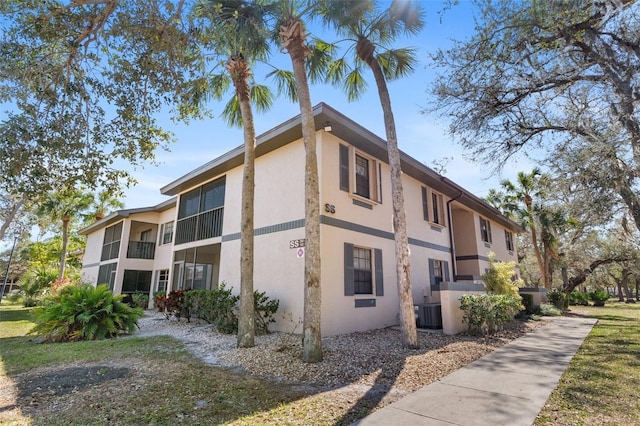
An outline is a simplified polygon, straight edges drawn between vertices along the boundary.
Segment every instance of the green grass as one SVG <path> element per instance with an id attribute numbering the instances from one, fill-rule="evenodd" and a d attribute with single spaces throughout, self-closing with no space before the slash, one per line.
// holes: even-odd
<path id="1" fill-rule="evenodd" d="M 9 383 L 18 396 L 8 401 L 0 396 L 0 424 L 71 425 L 168 425 L 181 424 L 199 425 L 222 424 L 278 410 L 302 400 L 322 411 L 322 405 L 305 400 L 309 393 L 262 378 L 251 377 L 228 369 L 208 366 L 193 358 L 184 347 L 182 342 L 167 336 L 143 338 L 135 336 L 108 340 L 65 343 L 38 343 L 34 337 L 25 335 L 33 325 L 30 321 L 29 310 L 3 301 L 0 307 L 0 385 Z M 60 378 L 69 379 L 67 371 L 77 371 L 78 367 L 97 370 L 99 375 L 111 371 L 127 371 L 127 376 L 90 383 L 79 375 L 73 392 L 50 394 L 45 390 Z M 276 424 L 291 422 L 290 410 L 284 410 Z M 299 411 L 292 423 L 301 424 L 308 413 Z"/>
<path id="2" fill-rule="evenodd" d="M 600 320 L 589 335 L 563 375 L 557 388 L 552 394 L 536 420 L 535 425 L 640 425 L 640 304 L 608 303 L 603 307 L 572 307 L 572 311 Z"/>

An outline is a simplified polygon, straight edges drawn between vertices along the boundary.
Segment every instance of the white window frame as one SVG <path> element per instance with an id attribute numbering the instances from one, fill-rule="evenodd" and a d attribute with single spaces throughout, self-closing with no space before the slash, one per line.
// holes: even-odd
<path id="1" fill-rule="evenodd" d="M 492 244 L 492 238 L 491 225 L 489 220 L 481 216 L 479 216 L 480 232 L 481 240 L 486 243 L 488 244 Z M 483 231 L 483 221 L 485 226 L 485 231 Z M 486 233 L 487 236 L 485 240 L 485 238 L 483 234 Z"/>

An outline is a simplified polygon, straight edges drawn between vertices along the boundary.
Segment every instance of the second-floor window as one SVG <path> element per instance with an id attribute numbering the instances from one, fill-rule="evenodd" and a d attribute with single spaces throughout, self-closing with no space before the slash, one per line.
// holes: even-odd
<path id="1" fill-rule="evenodd" d="M 174 222 L 172 221 L 168 222 L 161 225 L 160 238 L 160 245 L 170 244 L 172 242 L 173 238 L 173 234 Z"/>
<path id="2" fill-rule="evenodd" d="M 225 196 L 226 178 L 222 177 L 181 195 L 178 210 L 178 220 L 176 226 L 176 232 L 175 244 L 178 244 L 220 236 L 222 232 L 223 211 Z"/>
<path id="3" fill-rule="evenodd" d="M 340 165 L 339 172 L 340 189 L 355 195 L 362 199 L 366 199 L 376 203 L 382 203 L 381 192 L 381 163 L 365 154 L 345 145 L 339 144 L 339 161 Z"/>
<path id="4" fill-rule="evenodd" d="M 506 230 L 505 231 L 505 239 L 506 247 L 508 251 L 514 251 L 514 245 L 513 234 L 510 232 Z"/>
<path id="5" fill-rule="evenodd" d="M 424 220 L 429 222 L 435 225 L 446 226 L 446 223 L 444 215 L 444 203 L 442 194 L 433 191 L 425 187 L 421 187 L 422 193 L 423 215 Z"/>
<path id="6" fill-rule="evenodd" d="M 491 244 L 492 243 L 492 239 L 490 222 L 484 218 L 480 217 L 480 227 L 481 239 L 483 242 Z"/>
<path id="7" fill-rule="evenodd" d="M 119 253 L 121 237 L 122 237 L 123 222 L 120 222 L 117 224 L 109 227 L 105 229 L 105 232 L 101 257 L 101 261 L 117 258 Z"/>

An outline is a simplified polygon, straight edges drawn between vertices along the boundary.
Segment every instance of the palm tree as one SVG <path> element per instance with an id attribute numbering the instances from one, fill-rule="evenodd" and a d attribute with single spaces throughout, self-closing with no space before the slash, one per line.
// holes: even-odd
<path id="1" fill-rule="evenodd" d="M 301 7 L 301 2 L 294 0 L 281 0 L 275 3 L 276 34 L 281 50 L 290 56 L 301 117 L 301 124 L 305 154 L 305 251 L 303 345 L 303 362 L 322 362 L 321 322 L 320 241 L 320 227 L 319 184 L 315 126 L 306 69 L 308 58 L 312 51 L 308 44 L 303 17 L 312 11 L 313 2 L 306 2 L 305 7 Z"/>
<path id="2" fill-rule="evenodd" d="M 103 219 L 110 210 L 115 209 L 124 208 L 124 203 L 120 200 L 112 195 L 112 193 L 106 190 L 102 190 L 95 194 L 94 195 L 91 205 L 91 209 L 94 211 L 93 218 L 97 221 Z"/>
<path id="3" fill-rule="evenodd" d="M 89 208 L 93 200 L 93 196 L 74 188 L 72 189 L 49 193 L 41 203 L 36 207 L 36 215 L 49 221 L 54 224 L 61 221 L 62 239 L 62 243 L 58 280 L 61 280 L 64 276 L 67 252 L 69 224 L 73 219 L 83 215 Z"/>
<path id="4" fill-rule="evenodd" d="M 515 184 L 508 180 L 502 180 L 501 185 L 506 192 L 505 199 L 506 203 L 509 207 L 510 211 L 518 217 L 523 228 L 530 230 L 533 249 L 535 254 L 539 269 L 544 282 L 545 288 L 550 288 L 550 282 L 548 282 L 545 265 L 540 249 L 538 241 L 538 232 L 536 226 L 536 214 L 534 210 L 534 203 L 535 199 L 544 197 L 545 193 L 545 187 L 548 181 L 548 177 L 542 174 L 541 170 L 536 167 L 529 173 L 519 172 L 517 176 L 517 182 Z"/>
<path id="5" fill-rule="evenodd" d="M 356 100 L 366 86 L 366 80 L 361 75 L 361 64 L 366 64 L 373 74 L 383 112 L 391 177 L 391 182 L 397 282 L 400 306 L 399 307 L 402 332 L 402 347 L 407 348 L 418 348 L 418 343 L 410 279 L 409 251 L 400 156 L 397 140 L 396 130 L 387 81 L 403 77 L 411 72 L 416 61 L 414 49 L 408 48 L 395 49 L 390 46 L 400 37 L 419 33 L 425 25 L 419 4 L 409 1 L 394 1 L 385 9 L 380 9 L 377 3 L 359 0 L 325 2 L 320 12 L 326 24 L 336 25 L 337 33 L 353 44 L 346 51 L 355 53 L 355 67 L 350 67 L 347 61 L 343 59 L 336 61 L 331 68 L 328 79 L 335 84 L 344 85 L 349 100 Z"/>
<path id="6" fill-rule="evenodd" d="M 219 99 L 226 90 L 230 81 L 234 89 L 234 97 L 226 106 L 223 114 L 229 124 L 242 127 L 244 139 L 244 159 L 241 210 L 241 246 L 240 267 L 241 275 L 240 304 L 237 343 L 237 347 L 253 347 L 255 343 L 255 325 L 253 272 L 254 262 L 254 200 L 255 178 L 255 132 L 252 101 L 259 111 L 268 109 L 272 103 L 271 93 L 266 87 L 252 84 L 252 63 L 257 60 L 263 60 L 268 56 L 269 48 L 265 17 L 268 7 L 241 0 L 232 0 L 220 1 L 211 0 L 200 3 L 196 8 L 196 15 L 207 20 L 209 25 L 201 31 L 205 44 L 215 52 L 216 56 L 224 58 L 224 74 L 217 74 L 210 78 L 202 86 Z"/>

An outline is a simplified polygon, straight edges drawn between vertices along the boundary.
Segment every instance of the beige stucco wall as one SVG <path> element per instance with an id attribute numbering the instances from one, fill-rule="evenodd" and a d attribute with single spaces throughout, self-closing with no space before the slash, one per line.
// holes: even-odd
<path id="1" fill-rule="evenodd" d="M 87 235 L 87 239 L 81 272 L 81 282 L 86 283 L 95 284 L 97 280 L 104 237 L 104 227 Z"/>

